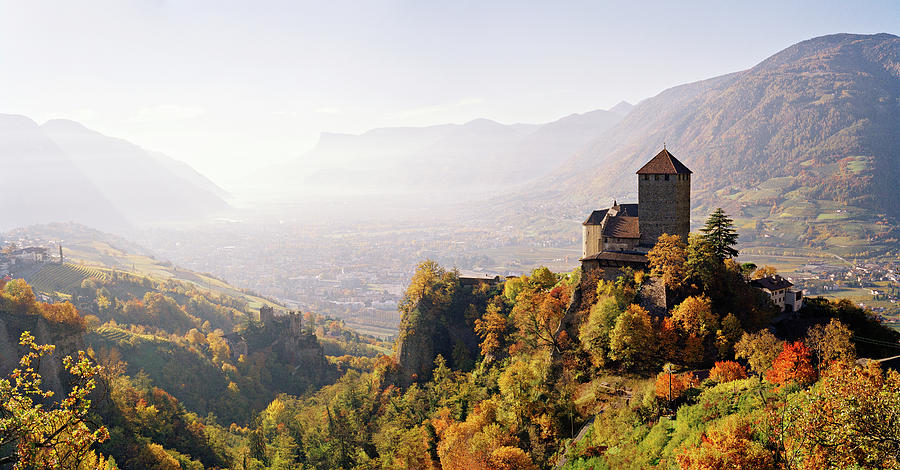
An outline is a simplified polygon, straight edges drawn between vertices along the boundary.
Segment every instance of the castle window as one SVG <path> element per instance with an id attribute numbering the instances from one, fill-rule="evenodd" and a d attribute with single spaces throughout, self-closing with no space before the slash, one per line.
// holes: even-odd
<path id="1" fill-rule="evenodd" d="M 649 175 L 644 175 L 644 180 L 649 180 Z"/>
<path id="2" fill-rule="evenodd" d="M 657 180 L 658 182 L 659 178 L 659 175 L 654 175 L 656 181 Z"/>
<path id="3" fill-rule="evenodd" d="M 665 180 L 667 181 L 669 180 L 669 176 L 667 173 L 665 176 Z"/>

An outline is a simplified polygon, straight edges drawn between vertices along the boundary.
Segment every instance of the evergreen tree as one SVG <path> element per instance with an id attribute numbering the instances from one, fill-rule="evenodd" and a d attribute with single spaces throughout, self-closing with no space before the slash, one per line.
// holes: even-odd
<path id="1" fill-rule="evenodd" d="M 705 227 L 699 230 L 703 233 L 703 238 L 711 245 L 716 256 L 721 260 L 736 257 L 739 253 L 733 246 L 737 244 L 738 234 L 734 227 L 733 220 L 726 215 L 722 208 L 717 208 L 709 217 L 706 222 Z"/>

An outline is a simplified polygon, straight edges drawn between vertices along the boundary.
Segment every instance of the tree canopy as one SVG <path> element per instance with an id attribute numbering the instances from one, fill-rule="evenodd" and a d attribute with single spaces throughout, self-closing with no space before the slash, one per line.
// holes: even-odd
<path id="1" fill-rule="evenodd" d="M 48 406 L 55 392 L 42 388 L 43 379 L 38 371 L 40 360 L 54 352 L 55 345 L 38 345 L 28 331 L 22 333 L 19 344 L 28 351 L 19 359 L 19 367 L 12 371 L 9 378 L 0 379 L 0 466 L 14 464 L 16 468 L 57 468 L 80 469 L 105 468 L 106 461 L 94 453 L 91 447 L 108 439 L 109 435 L 105 426 L 90 426 L 88 415 L 91 402 L 88 396 L 96 386 L 96 377 L 101 368 L 93 363 L 83 351 L 79 351 L 77 358 L 66 356 L 63 361 L 65 369 L 72 377 L 69 393 L 63 400 Z"/>
<path id="2" fill-rule="evenodd" d="M 716 256 L 721 260 L 736 257 L 739 252 L 733 247 L 737 244 L 738 236 L 732 219 L 728 217 L 722 208 L 717 208 L 708 218 L 704 227 L 699 230 L 703 233 L 703 238 L 709 243 Z"/>

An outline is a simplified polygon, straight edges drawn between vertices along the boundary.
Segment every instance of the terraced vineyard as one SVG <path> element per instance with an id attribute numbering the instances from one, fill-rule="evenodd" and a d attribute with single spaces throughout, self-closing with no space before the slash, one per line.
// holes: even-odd
<path id="1" fill-rule="evenodd" d="M 67 263 L 62 265 L 56 264 L 47 264 L 40 269 L 28 282 L 38 291 L 50 293 L 56 292 L 71 295 L 79 288 L 84 280 L 89 278 L 98 279 L 107 279 L 108 273 L 104 270 L 87 266 L 69 264 Z"/>
<path id="2" fill-rule="evenodd" d="M 96 331 L 97 335 L 111 342 L 117 342 L 121 340 L 125 339 L 129 336 L 123 331 L 118 329 L 105 328 L 101 328 Z"/>

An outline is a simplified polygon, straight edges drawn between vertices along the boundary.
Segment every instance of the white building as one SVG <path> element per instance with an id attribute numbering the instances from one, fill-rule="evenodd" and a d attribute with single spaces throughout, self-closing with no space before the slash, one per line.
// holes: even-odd
<path id="1" fill-rule="evenodd" d="M 752 280 L 751 285 L 762 290 L 767 293 L 775 304 L 784 312 L 793 312 L 799 310 L 802 306 L 803 301 L 802 292 L 792 289 L 793 285 L 789 280 L 777 275 L 768 277 Z"/>

